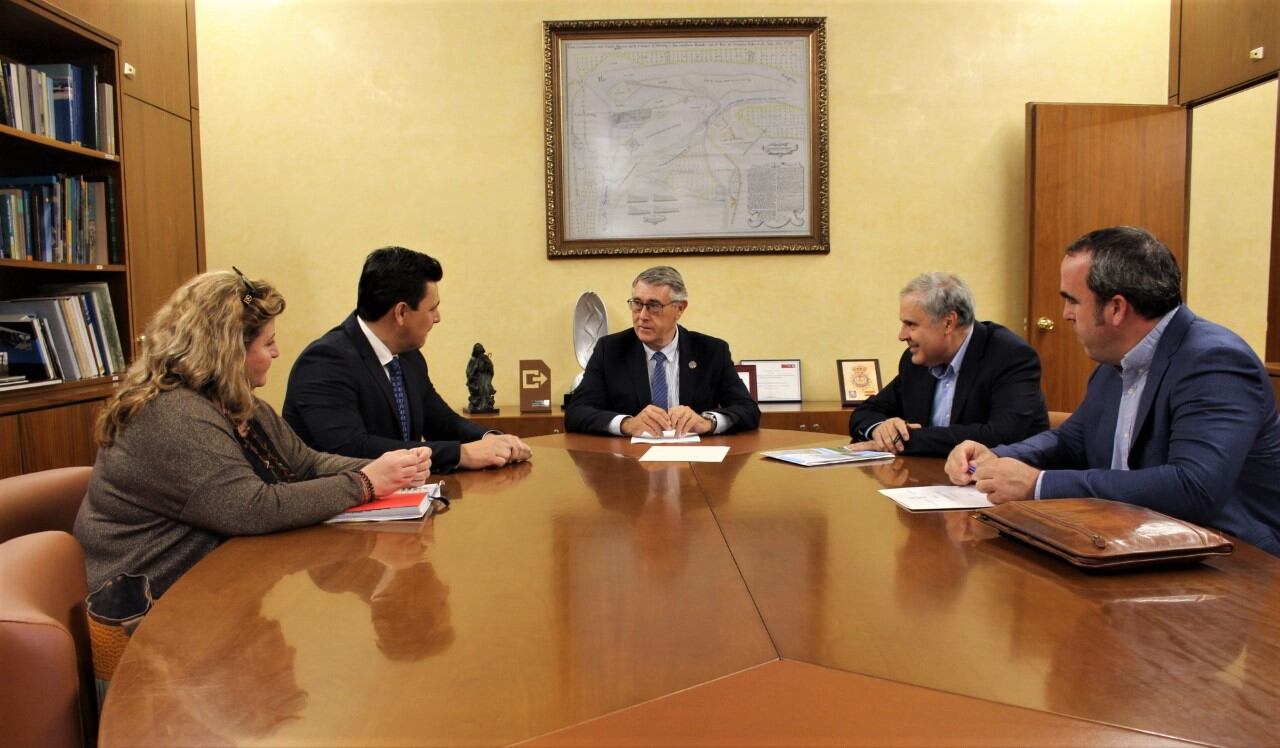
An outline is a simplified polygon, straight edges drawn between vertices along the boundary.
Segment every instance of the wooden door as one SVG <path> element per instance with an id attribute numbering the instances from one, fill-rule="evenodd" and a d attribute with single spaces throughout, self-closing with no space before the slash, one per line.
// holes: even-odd
<path id="1" fill-rule="evenodd" d="M 1042 383 L 1050 410 L 1073 411 L 1081 400 L 1094 363 L 1084 353 L 1070 327 L 1061 320 L 1062 302 L 1059 293 L 1059 268 L 1065 247 L 1090 230 L 1117 225 L 1136 225 L 1150 230 L 1172 250 L 1185 274 L 1187 210 L 1188 114 L 1182 107 L 1166 106 L 1028 103 L 1027 108 L 1027 159 L 1029 226 L 1028 339 L 1039 353 L 1043 367 Z"/>

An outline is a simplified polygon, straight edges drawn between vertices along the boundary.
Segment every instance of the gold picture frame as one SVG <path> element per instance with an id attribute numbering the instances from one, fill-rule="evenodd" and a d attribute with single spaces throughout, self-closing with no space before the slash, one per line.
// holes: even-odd
<path id="1" fill-rule="evenodd" d="M 883 388 L 878 359 L 841 359 L 836 362 L 842 406 L 853 406 L 868 400 Z"/>
<path id="2" fill-rule="evenodd" d="M 565 21 L 544 21 L 544 122 L 547 255 L 550 259 L 639 255 L 786 253 L 826 253 L 830 251 L 829 182 L 825 18 L 764 17 Z"/>

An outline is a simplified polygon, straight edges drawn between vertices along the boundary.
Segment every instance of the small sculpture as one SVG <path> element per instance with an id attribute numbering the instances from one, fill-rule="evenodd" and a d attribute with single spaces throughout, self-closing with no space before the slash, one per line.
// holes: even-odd
<path id="1" fill-rule="evenodd" d="M 494 369 L 492 361 L 482 344 L 478 342 L 474 345 L 471 358 L 468 364 L 466 372 L 467 385 L 469 392 L 467 412 L 475 414 L 500 412 L 494 405 L 494 398 L 496 391 L 492 384 Z"/>

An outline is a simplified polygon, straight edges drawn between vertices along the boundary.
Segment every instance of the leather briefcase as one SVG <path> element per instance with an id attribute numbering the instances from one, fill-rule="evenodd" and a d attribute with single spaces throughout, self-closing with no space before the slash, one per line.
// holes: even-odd
<path id="1" fill-rule="evenodd" d="M 1080 568 L 1091 570 L 1111 570 L 1194 563 L 1210 556 L 1227 555 L 1233 552 L 1233 544 L 1220 533 L 1136 505 L 1102 499 L 1079 498 L 1009 502 L 975 512 L 974 517 L 1006 534 L 1059 557 Z"/>

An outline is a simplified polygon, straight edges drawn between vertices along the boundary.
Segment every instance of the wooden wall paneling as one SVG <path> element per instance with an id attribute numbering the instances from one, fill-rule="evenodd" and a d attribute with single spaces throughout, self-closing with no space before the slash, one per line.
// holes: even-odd
<path id="1" fill-rule="evenodd" d="M 1271 252 L 1269 274 L 1267 325 L 1265 351 L 1265 359 L 1269 362 L 1280 362 L 1280 104 L 1277 105 L 1277 113 L 1275 161 L 1273 188 L 1273 211 L 1271 241 Z"/>
<path id="2" fill-rule="evenodd" d="M 132 307 L 134 330 L 141 331 L 152 314 L 177 286 L 197 272 L 198 258 L 191 123 L 127 95 L 124 99 L 125 192 L 129 208 L 128 221 Z"/>
<path id="3" fill-rule="evenodd" d="M 0 478 L 9 477 L 23 473 L 22 455 L 23 456 L 19 417 L 15 415 L 0 417 L 0 461 Z"/>
<path id="4" fill-rule="evenodd" d="M 189 0 L 54 0 L 53 4 L 121 39 L 121 63 L 133 64 L 135 77 L 122 79 L 122 92 L 144 100 L 185 118 L 193 102 L 195 58 L 193 7 Z"/>
<path id="5" fill-rule="evenodd" d="M 195 228 L 197 241 L 196 250 L 196 272 L 203 272 L 207 270 L 206 249 L 206 236 L 203 209 L 202 166 L 200 127 L 200 116 L 198 108 L 191 108 L 191 155 L 193 171 L 194 207 Z"/>
<path id="6" fill-rule="evenodd" d="M 61 467 L 93 465 L 96 456 L 97 448 L 93 435 L 95 422 L 103 401 L 98 400 L 23 413 L 18 416 L 22 434 L 23 452 L 23 468 L 26 473 Z"/>
<path id="7" fill-rule="evenodd" d="M 1181 0 L 1178 99 L 1181 103 L 1193 102 L 1235 88 L 1273 73 L 1280 68 L 1280 4 L 1274 0 Z M 1262 60 L 1249 59 L 1249 51 L 1262 46 L 1265 52 Z"/>
<path id="8" fill-rule="evenodd" d="M 1168 83 L 1168 100 L 1170 104 L 1177 104 L 1179 92 L 1179 65 L 1180 57 L 1182 0 L 1170 0 L 1171 7 L 1170 24 L 1170 45 Z"/>

